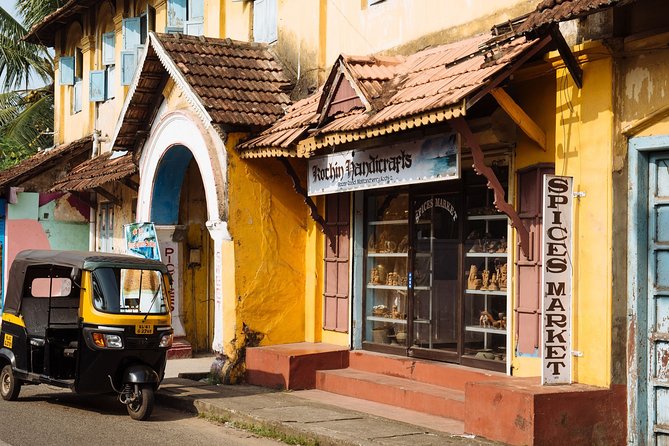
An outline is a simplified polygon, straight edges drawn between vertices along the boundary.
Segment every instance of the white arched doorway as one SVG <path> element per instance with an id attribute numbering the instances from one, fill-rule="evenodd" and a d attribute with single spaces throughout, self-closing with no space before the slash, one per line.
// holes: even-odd
<path id="1" fill-rule="evenodd" d="M 222 243 L 230 239 L 225 218 L 225 194 L 226 164 L 224 144 L 211 128 L 205 129 L 198 117 L 186 111 L 164 112 L 164 104 L 160 111 L 145 145 L 139 163 L 140 183 L 137 206 L 137 221 L 154 221 L 159 229 L 171 236 L 178 225 L 179 196 L 187 165 L 192 162 L 196 164 L 202 184 L 206 210 L 206 228 L 213 244 L 212 254 L 213 286 L 210 291 L 213 301 L 213 338 L 211 342 L 211 349 L 221 353 L 223 349 Z M 176 333 L 184 330 L 181 318 L 182 302 L 175 298 L 174 328 Z M 184 291 L 178 288 L 183 281 L 179 279 L 175 290 L 177 295 L 182 296 Z M 189 259 L 189 253 L 182 253 L 181 258 Z"/>

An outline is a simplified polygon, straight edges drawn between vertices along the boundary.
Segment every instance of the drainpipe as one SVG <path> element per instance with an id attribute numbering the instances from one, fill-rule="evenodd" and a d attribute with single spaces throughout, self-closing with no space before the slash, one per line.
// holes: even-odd
<path id="1" fill-rule="evenodd" d="M 96 221 L 97 213 L 96 204 L 91 204 L 89 212 L 89 251 L 96 251 Z M 90 195 L 90 199 L 91 203 L 96 203 L 95 198 L 95 193 L 91 191 Z"/>

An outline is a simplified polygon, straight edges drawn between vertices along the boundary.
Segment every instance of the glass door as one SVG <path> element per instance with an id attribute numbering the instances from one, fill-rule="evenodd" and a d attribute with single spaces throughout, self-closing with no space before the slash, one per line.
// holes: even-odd
<path id="1" fill-rule="evenodd" d="M 417 196 L 412 199 L 411 217 L 411 273 L 409 277 L 409 288 L 410 294 L 408 323 L 410 355 L 443 360 L 457 360 L 460 341 L 460 305 L 461 235 L 460 194 L 456 192 Z"/>

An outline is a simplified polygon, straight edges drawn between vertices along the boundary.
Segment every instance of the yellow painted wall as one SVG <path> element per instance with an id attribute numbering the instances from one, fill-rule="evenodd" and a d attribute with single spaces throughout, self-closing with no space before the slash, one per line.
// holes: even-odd
<path id="1" fill-rule="evenodd" d="M 213 337 L 214 312 L 213 301 L 208 300 L 214 296 L 212 283 L 213 279 L 213 271 L 210 267 L 212 257 L 211 252 L 213 245 L 206 226 L 207 217 L 206 212 L 206 201 L 203 183 L 196 162 L 192 160 L 185 175 L 180 198 L 179 225 L 185 225 L 186 237 L 182 245 L 181 267 L 182 281 L 182 319 L 187 338 L 191 343 L 194 352 L 203 351 L 209 351 Z M 200 264 L 189 264 L 189 249 L 200 249 Z"/>
<path id="2" fill-rule="evenodd" d="M 544 76 L 517 84 L 514 88 L 516 98 L 528 114 L 547 132 L 547 152 L 540 151 L 522 134 L 516 152 L 516 169 L 540 162 L 554 162 L 556 174 L 574 177 L 574 191 L 585 192 L 586 196 L 576 200 L 573 212 L 573 282 L 572 309 L 573 313 L 572 350 L 581 352 L 583 356 L 573 358 L 573 381 L 581 383 L 607 387 L 611 382 L 611 364 L 612 252 L 612 209 L 613 111 L 613 64 L 604 47 L 592 44 L 579 48 L 584 74 L 583 89 L 576 88 L 567 69 L 558 66 L 554 77 Z M 513 357 L 514 376 L 540 376 L 540 358 Z"/>
<path id="3" fill-rule="evenodd" d="M 235 332 L 239 339 L 244 323 L 250 330 L 264 334 L 262 344 L 277 344 L 303 341 L 305 337 L 305 298 L 304 294 L 305 270 L 306 208 L 301 198 L 293 189 L 291 180 L 277 160 L 241 160 L 234 150 L 228 150 L 228 167 L 229 229 L 234 245 L 234 263 L 235 273 L 236 311 Z M 225 325 L 228 330 L 230 319 L 235 315 L 226 307 L 225 312 Z M 228 135 L 228 147 L 233 147 L 237 135 Z"/>

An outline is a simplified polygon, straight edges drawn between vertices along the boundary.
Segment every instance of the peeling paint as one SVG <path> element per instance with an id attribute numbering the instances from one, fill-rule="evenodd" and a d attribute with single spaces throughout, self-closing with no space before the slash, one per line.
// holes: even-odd
<path id="1" fill-rule="evenodd" d="M 646 68 L 638 68 L 633 69 L 628 72 L 625 78 L 625 94 L 627 98 L 636 102 L 639 102 L 641 94 L 644 89 L 644 82 L 646 85 L 646 95 L 648 100 L 652 98 L 653 85 L 650 79 L 650 71 Z"/>

